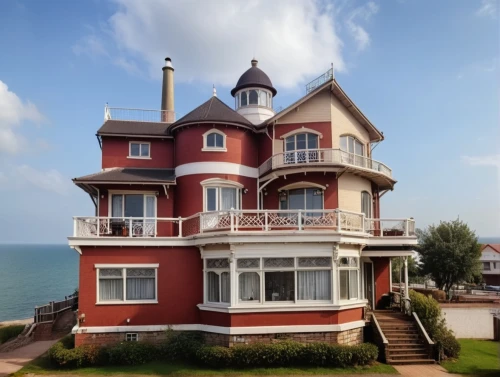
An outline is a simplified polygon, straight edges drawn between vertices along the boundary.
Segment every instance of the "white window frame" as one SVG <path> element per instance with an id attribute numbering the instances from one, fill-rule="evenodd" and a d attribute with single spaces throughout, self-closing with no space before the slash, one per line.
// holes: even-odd
<path id="1" fill-rule="evenodd" d="M 233 290 L 232 284 L 231 267 L 229 262 L 228 268 L 207 268 L 207 259 L 228 259 L 224 257 L 207 257 L 203 259 L 203 266 L 204 288 L 204 303 L 209 305 L 225 307 L 229 307 L 231 304 L 232 288 Z M 209 272 L 213 272 L 218 275 L 219 285 L 219 301 L 217 302 L 209 301 L 208 296 L 208 281 L 207 276 Z M 222 302 L 222 289 L 221 274 L 225 272 L 229 273 L 229 302 Z"/>
<path id="2" fill-rule="evenodd" d="M 373 199 L 371 193 L 365 190 L 364 189 L 361 193 L 361 212 L 364 213 L 363 210 L 364 195 L 366 194 L 368 197 L 369 206 L 368 211 L 369 213 L 364 215 L 367 218 L 373 218 Z"/>
<path id="3" fill-rule="evenodd" d="M 139 340 L 139 334 L 137 333 L 126 333 L 125 336 L 125 341 L 130 342 L 138 342 Z"/>
<path id="4" fill-rule="evenodd" d="M 237 196 L 236 194 L 237 204 L 236 208 L 233 209 L 237 210 L 242 209 L 242 193 L 244 186 L 238 182 L 216 178 L 211 179 L 207 179 L 199 183 L 203 186 L 203 212 L 208 212 L 207 207 L 208 202 L 207 199 L 207 188 L 217 188 L 216 203 L 216 208 L 217 208 L 214 212 L 220 211 L 219 206 L 221 192 L 220 188 L 232 188 L 237 190 Z"/>
<path id="5" fill-rule="evenodd" d="M 215 128 L 212 128 L 203 134 L 203 147 L 200 151 L 209 152 L 227 152 L 227 146 L 226 141 L 227 137 L 225 133 Z M 221 135 L 223 138 L 223 146 L 221 147 L 212 147 L 208 146 L 207 141 L 208 135 L 213 134 L 213 133 Z"/>
<path id="6" fill-rule="evenodd" d="M 358 301 L 361 299 L 360 290 L 360 273 L 361 269 L 360 266 L 361 260 L 359 257 L 347 256 L 340 256 L 337 263 L 338 268 L 337 269 L 337 277 L 338 295 L 340 303 L 354 301 Z M 348 285 L 347 287 L 348 299 L 341 299 L 340 272 L 342 271 L 357 271 L 357 297 L 352 298 L 348 296 L 350 296 L 350 272 L 348 274 Z M 344 258 L 353 258 L 357 260 L 357 267 L 349 266 L 341 266 L 340 261 Z"/>
<path id="7" fill-rule="evenodd" d="M 367 145 L 355 136 L 350 134 L 344 134 L 339 137 L 339 149 L 347 153 L 358 156 L 366 157 L 367 153 Z M 353 143 L 354 147 L 354 151 L 347 150 L 343 150 L 341 146 L 342 145 L 341 140 L 343 138 L 350 138 L 354 139 Z M 356 142 L 360 143 L 363 149 L 362 154 L 360 155 L 355 153 L 355 142 Z M 347 149 L 349 149 L 349 142 L 347 139 Z"/>
<path id="8" fill-rule="evenodd" d="M 129 195 L 143 195 L 143 216 L 138 218 L 146 218 L 145 214 L 146 208 L 146 201 L 147 201 L 146 197 L 151 196 L 155 197 L 154 212 L 154 217 L 146 217 L 149 218 L 157 218 L 158 193 L 151 191 L 135 191 L 113 190 L 109 190 L 108 193 L 108 217 L 112 217 L 112 201 L 113 195 L 123 195 L 121 196 Z M 124 215 L 125 205 L 125 200 L 123 197 L 122 202 L 122 215 Z M 124 218 L 126 216 L 120 216 Z"/>
<path id="9" fill-rule="evenodd" d="M 138 141 L 130 141 L 129 144 L 129 150 L 128 157 L 126 158 L 133 159 L 151 159 L 151 144 L 150 142 Z M 131 153 L 131 148 L 132 144 L 139 144 L 139 156 L 133 156 Z M 141 156 L 142 146 L 143 145 L 144 145 L 147 144 L 148 146 L 148 155 L 146 156 Z"/>
<path id="10" fill-rule="evenodd" d="M 316 189 L 321 191 L 322 203 L 322 208 L 317 210 L 309 210 L 312 211 L 317 211 L 324 210 L 324 192 L 326 189 L 326 187 L 312 183 L 309 185 L 304 186 L 303 184 L 298 183 L 298 187 L 292 186 L 296 184 L 291 184 L 283 187 L 279 189 L 278 198 L 278 208 L 282 211 L 281 204 L 281 199 L 280 197 L 283 192 L 287 194 L 287 209 L 282 209 L 289 211 L 295 211 L 289 209 L 289 191 L 293 190 L 304 189 L 304 208 L 306 203 L 306 199 L 305 190 L 308 189 Z M 301 211 L 307 211 L 305 208 Z"/>
<path id="11" fill-rule="evenodd" d="M 240 90 L 235 96 L 236 100 L 236 108 L 247 107 L 260 107 L 272 109 L 272 101 L 273 97 L 271 91 L 261 88 L 254 87 L 251 87 Z M 258 100 L 258 104 L 250 104 L 249 101 L 250 100 L 249 95 L 252 90 L 257 91 Z M 240 95 L 245 91 L 247 98 L 247 105 L 241 105 Z M 267 95 L 266 104 L 261 104 L 261 92 L 265 92 Z"/>
<path id="12" fill-rule="evenodd" d="M 142 304 L 158 304 L 158 272 L 159 264 L 95 264 L 96 278 L 96 305 L 119 305 Z M 127 281 L 126 269 L 133 269 L 136 268 L 155 269 L 155 299 L 141 300 L 127 300 L 126 295 L 126 279 Z M 100 300 L 99 289 L 99 273 L 100 269 L 122 269 L 123 289 L 123 300 L 103 301 Z"/>

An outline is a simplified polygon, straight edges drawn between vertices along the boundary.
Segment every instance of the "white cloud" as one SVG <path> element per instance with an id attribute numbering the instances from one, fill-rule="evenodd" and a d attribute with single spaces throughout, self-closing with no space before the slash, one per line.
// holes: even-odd
<path id="1" fill-rule="evenodd" d="M 355 9 L 350 12 L 346 20 L 346 25 L 348 30 L 352 36 L 355 40 L 359 51 L 365 50 L 369 45 L 371 41 L 370 35 L 368 33 L 365 28 L 361 26 L 361 22 L 367 22 L 379 11 L 379 6 L 371 1 L 366 4 Z"/>
<path id="2" fill-rule="evenodd" d="M 250 65 L 250 60 L 254 57 L 260 60 L 259 66 L 270 76 L 274 85 L 284 88 L 292 88 L 327 70 L 332 62 L 337 73 L 346 69 L 342 53 L 344 45 L 339 35 L 342 20 L 349 13 L 351 28 L 355 28 L 354 37 L 362 50 L 369 44 L 369 35 L 360 25 L 377 12 L 378 6 L 371 1 L 361 8 L 340 10 L 336 3 L 328 3 L 318 0 L 269 1 L 255 0 L 226 2 L 220 1 L 184 1 L 180 2 L 156 0 L 145 1 L 127 0 L 113 0 L 117 7 L 116 11 L 101 28 L 101 34 L 96 36 L 94 30 L 72 48 L 76 54 L 109 55 L 110 62 L 133 74 L 143 74 L 155 78 L 160 78 L 163 59 L 170 56 L 176 69 L 176 82 L 202 81 L 230 87 L 236 84 L 236 80 Z"/>
<path id="3" fill-rule="evenodd" d="M 476 156 L 462 156 L 462 160 L 466 163 L 472 166 L 493 166 L 499 168 L 500 168 L 500 154 L 496 154 L 498 155 Z"/>
<path id="4" fill-rule="evenodd" d="M 67 195 L 70 187 L 70 180 L 66 178 L 58 171 L 54 169 L 50 169 L 46 171 L 38 170 L 27 165 L 13 167 L 12 174 L 14 179 L 24 181 L 44 190 L 54 192 L 61 195 Z"/>
<path id="5" fill-rule="evenodd" d="M 482 0 L 481 5 L 477 10 L 476 13 L 477 16 L 484 16 L 489 17 L 493 19 L 496 19 L 498 14 L 497 7 L 497 1 L 499 0 Z"/>
<path id="6" fill-rule="evenodd" d="M 27 143 L 26 139 L 21 135 L 16 132 L 16 128 L 20 126 L 24 121 L 29 121 L 38 124 L 42 123 L 45 119 L 43 115 L 39 111 L 35 105 L 30 102 L 24 102 L 13 92 L 9 90 L 7 85 L 0 80 L 0 153 L 14 154 L 20 151 Z"/>

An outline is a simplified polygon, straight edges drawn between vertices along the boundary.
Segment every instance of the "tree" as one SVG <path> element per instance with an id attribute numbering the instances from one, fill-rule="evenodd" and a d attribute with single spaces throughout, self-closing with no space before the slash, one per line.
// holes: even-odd
<path id="1" fill-rule="evenodd" d="M 480 245 L 474 231 L 469 228 L 467 224 L 457 219 L 450 222 L 440 222 L 438 226 L 432 225 L 425 230 L 417 230 L 417 234 L 419 242 L 418 251 L 421 256 L 420 260 L 423 274 L 429 274 L 436 284 L 438 288 L 444 290 L 448 295 L 452 285 L 464 282 L 472 282 L 480 271 Z"/>
<path id="2" fill-rule="evenodd" d="M 421 273 L 419 266 L 416 260 L 410 255 L 407 260 L 408 271 L 409 283 L 422 283 L 425 281 L 425 277 Z M 392 279 L 393 283 L 400 283 L 400 274 L 401 276 L 401 280 L 404 281 L 404 265 L 402 257 L 396 257 L 392 259 Z"/>

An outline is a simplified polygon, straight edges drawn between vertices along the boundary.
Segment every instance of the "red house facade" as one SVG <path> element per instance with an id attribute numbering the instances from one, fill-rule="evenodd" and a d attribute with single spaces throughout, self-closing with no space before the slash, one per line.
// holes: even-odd
<path id="1" fill-rule="evenodd" d="M 273 111 L 273 99 L 278 93 L 267 76 L 252 59 L 252 65 L 240 78 L 231 93 L 235 99 L 234 110 L 215 95 L 179 120 L 174 119 L 174 70 L 168 57 L 163 72 L 162 111 L 130 110 L 106 107 L 104 123 L 97 133 L 102 151 L 102 171 L 74 179 L 74 183 L 90 195 L 96 209 L 96 217 L 74 217 L 74 235 L 68 238 L 70 246 L 80 254 L 79 324 L 74 329 L 77 344 L 103 344 L 126 340 L 160 340 L 166 329 L 203 332 L 208 343 L 230 346 L 236 343 L 265 342 L 280 338 L 350 344 L 362 343 L 366 311 L 383 306 L 383 298 L 391 290 L 390 257 L 411 255 L 416 240 L 414 219 L 380 219 L 380 198 L 396 185 L 391 169 L 372 158 L 372 145 L 383 140 L 383 135 L 361 112 L 336 81 L 332 69 L 308 85 L 305 96 L 280 112 Z"/>

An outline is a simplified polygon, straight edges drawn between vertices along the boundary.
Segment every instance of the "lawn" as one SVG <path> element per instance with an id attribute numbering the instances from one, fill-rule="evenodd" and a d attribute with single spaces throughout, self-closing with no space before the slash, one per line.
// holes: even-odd
<path id="1" fill-rule="evenodd" d="M 441 365 L 451 373 L 479 375 L 484 376 L 500 376 L 500 343 L 498 342 L 484 340 L 464 339 L 459 339 L 461 346 L 461 351 L 458 360 L 452 361 L 445 361 Z"/>
<path id="2" fill-rule="evenodd" d="M 328 375 L 351 374 L 398 374 L 394 368 L 388 365 L 378 363 L 370 367 L 348 368 L 279 368 L 257 368 L 241 370 L 233 369 L 212 369 L 200 367 L 179 363 L 155 362 L 137 366 L 114 366 L 83 368 L 71 370 L 65 369 L 54 369 L 50 367 L 48 360 L 44 357 L 39 357 L 12 376 L 20 377 L 27 373 L 40 374 L 61 374 L 68 375 L 73 373 L 76 375 L 105 375 L 122 374 L 161 375 L 180 375 L 189 376 L 193 375 L 204 376 L 216 375 L 221 376 L 241 376 L 264 375 Z"/>

